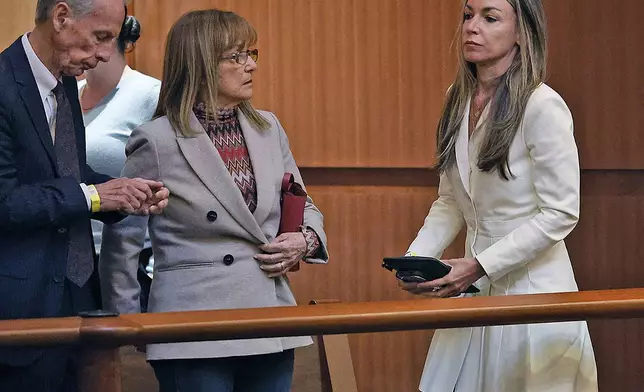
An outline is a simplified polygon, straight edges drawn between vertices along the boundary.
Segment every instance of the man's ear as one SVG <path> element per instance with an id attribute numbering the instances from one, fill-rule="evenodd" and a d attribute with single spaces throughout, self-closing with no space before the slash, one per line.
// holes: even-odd
<path id="1" fill-rule="evenodd" d="M 68 4 L 64 2 L 58 2 L 54 7 L 52 11 L 52 20 L 55 31 L 58 32 L 65 28 L 67 23 L 72 19 L 73 15 L 72 11 Z"/>

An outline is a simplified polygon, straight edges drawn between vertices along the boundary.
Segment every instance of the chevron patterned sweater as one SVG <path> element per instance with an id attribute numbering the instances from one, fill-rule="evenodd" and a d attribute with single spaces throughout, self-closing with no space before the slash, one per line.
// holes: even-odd
<path id="1" fill-rule="evenodd" d="M 240 123 L 237 117 L 235 108 L 229 109 L 217 109 L 217 121 L 211 116 L 207 119 L 205 107 L 204 103 L 198 103 L 193 110 L 196 116 L 212 140 L 233 180 L 240 190 L 247 205 L 251 212 L 254 212 L 257 206 L 257 193 L 255 176 L 245 140 Z"/>

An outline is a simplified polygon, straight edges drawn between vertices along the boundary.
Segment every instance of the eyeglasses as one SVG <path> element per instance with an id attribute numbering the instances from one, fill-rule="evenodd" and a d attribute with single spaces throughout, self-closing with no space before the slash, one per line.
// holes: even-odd
<path id="1" fill-rule="evenodd" d="M 235 60 L 237 64 L 244 65 L 247 63 L 249 57 L 253 59 L 256 63 L 258 59 L 258 49 L 253 49 L 251 50 L 247 50 L 234 53 L 228 56 L 221 57 L 221 60 L 225 60 L 230 59 Z"/>

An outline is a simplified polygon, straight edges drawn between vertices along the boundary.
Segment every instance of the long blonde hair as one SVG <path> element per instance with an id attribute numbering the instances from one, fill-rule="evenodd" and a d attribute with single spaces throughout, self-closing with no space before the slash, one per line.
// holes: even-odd
<path id="1" fill-rule="evenodd" d="M 546 18 L 541 0 L 507 0 L 516 11 L 519 36 L 519 50 L 507 72 L 500 77 L 500 83 L 490 103 L 490 115 L 485 124 L 487 130 L 482 143 L 477 165 L 480 170 L 486 172 L 497 170 L 500 177 L 506 181 L 513 177 L 508 160 L 510 147 L 520 126 L 528 100 L 533 91 L 545 80 L 547 56 L 546 37 Z M 438 161 L 437 167 L 442 173 L 456 163 L 455 145 L 458 132 L 465 115 L 465 108 L 476 87 L 476 66 L 466 61 L 459 44 L 458 56 L 459 66 L 455 81 L 449 89 L 437 130 Z M 459 43 L 462 36 L 463 22 L 458 29 L 456 39 Z M 468 1 L 464 0 L 464 7 Z"/>
<path id="2" fill-rule="evenodd" d="M 173 127 L 181 132 L 185 137 L 193 136 L 199 132 L 190 128 L 190 116 L 197 99 L 203 100 L 207 109 L 207 117 L 217 118 L 214 112 L 217 106 L 219 72 L 218 68 L 220 59 L 226 51 L 239 46 L 247 47 L 256 44 L 257 34 L 253 27 L 242 17 L 232 12 L 212 9 L 189 12 L 181 16 L 168 33 L 165 52 L 163 76 L 158 105 L 154 117 L 166 116 Z M 271 124 L 253 108 L 249 101 L 244 101 L 238 107 L 253 126 L 259 129 L 267 129 Z"/>

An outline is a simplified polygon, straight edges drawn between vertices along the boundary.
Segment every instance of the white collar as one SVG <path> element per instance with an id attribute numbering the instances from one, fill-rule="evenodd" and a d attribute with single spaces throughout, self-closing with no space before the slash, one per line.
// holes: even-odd
<path id="1" fill-rule="evenodd" d="M 58 81 L 36 54 L 28 39 L 28 33 L 23 35 L 21 40 L 32 72 L 35 78 L 42 101 L 44 102 L 52 91 L 57 85 Z"/>

